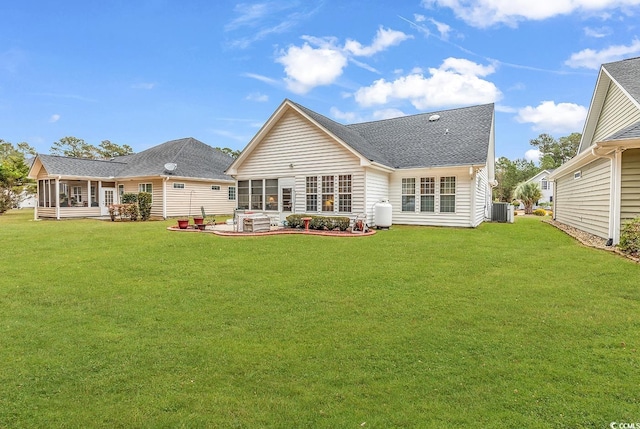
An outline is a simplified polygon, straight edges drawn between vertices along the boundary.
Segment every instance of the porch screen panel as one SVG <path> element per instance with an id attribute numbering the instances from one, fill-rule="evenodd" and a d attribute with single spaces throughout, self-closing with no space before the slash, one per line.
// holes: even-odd
<path id="1" fill-rule="evenodd" d="M 278 179 L 267 179 L 265 184 L 266 204 L 266 210 L 278 210 Z"/>
<path id="2" fill-rule="evenodd" d="M 251 180 L 251 193 L 250 197 L 251 201 L 251 210 L 263 210 L 263 203 L 264 181 L 261 179 L 257 180 Z"/>
<path id="3" fill-rule="evenodd" d="M 242 209 L 249 209 L 249 180 L 243 181 L 238 181 L 238 186 L 237 190 L 238 196 L 238 201 L 237 208 Z"/>

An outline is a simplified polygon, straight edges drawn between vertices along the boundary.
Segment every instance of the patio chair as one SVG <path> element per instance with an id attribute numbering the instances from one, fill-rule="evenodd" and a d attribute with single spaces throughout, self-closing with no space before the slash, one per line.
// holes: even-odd
<path id="1" fill-rule="evenodd" d="M 204 206 L 201 206 L 201 211 L 203 219 L 205 224 L 211 226 L 215 226 L 216 224 L 215 220 L 215 216 L 211 215 L 207 216 L 205 211 Z"/>

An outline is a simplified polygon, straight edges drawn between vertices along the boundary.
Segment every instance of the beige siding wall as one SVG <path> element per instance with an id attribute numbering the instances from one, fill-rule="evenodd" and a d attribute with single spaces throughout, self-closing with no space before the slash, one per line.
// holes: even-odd
<path id="1" fill-rule="evenodd" d="M 288 111 L 283 116 L 238 168 L 236 180 L 295 178 L 295 213 L 306 213 L 306 176 L 335 175 L 352 174 L 352 213 L 361 213 L 365 211 L 365 176 L 358 157 L 342 146 L 294 111 Z M 338 213 L 337 200 L 334 213 Z"/>
<path id="2" fill-rule="evenodd" d="M 345 173 L 361 171 L 358 157 L 342 147 L 323 132 L 311 124 L 296 112 L 288 111 L 241 165 L 238 172 L 238 179 L 254 177 L 263 177 L 272 178 L 298 176 L 305 175 L 309 172 L 320 174 L 327 174 L 338 171 Z"/>
<path id="3" fill-rule="evenodd" d="M 365 191 L 366 195 L 366 206 L 367 220 L 370 225 L 375 225 L 374 212 L 374 208 L 375 203 L 383 199 L 389 199 L 389 173 L 382 172 L 377 170 L 367 169 L 365 173 L 366 180 L 365 178 L 366 187 Z"/>
<path id="4" fill-rule="evenodd" d="M 621 192 L 621 219 L 622 225 L 627 220 L 640 216 L 640 149 L 634 149 L 623 152 L 622 157 Z"/>
<path id="5" fill-rule="evenodd" d="M 405 224 L 462 227 L 471 227 L 471 200 L 470 195 L 472 182 L 469 178 L 468 168 L 452 168 L 450 169 L 436 169 L 402 170 L 396 172 L 391 175 L 390 188 L 390 200 L 392 207 L 393 224 Z M 440 196 L 439 192 L 440 177 L 456 176 L 455 213 L 440 213 Z M 420 181 L 421 177 L 435 177 L 435 213 L 420 213 Z M 414 212 L 402 212 L 402 178 L 416 178 L 416 203 Z"/>
<path id="6" fill-rule="evenodd" d="M 232 214 L 236 206 L 236 200 L 229 200 L 229 186 L 235 186 L 235 184 L 222 183 L 170 180 L 166 184 L 167 217 L 174 217 L 192 215 L 201 215 L 201 207 L 204 207 L 206 215 L 223 214 Z M 174 188 L 174 183 L 183 184 L 185 188 Z M 214 185 L 219 186 L 220 190 L 211 190 Z"/>
<path id="7" fill-rule="evenodd" d="M 607 159 L 599 159 L 580 169 L 581 173 L 581 179 L 574 179 L 574 170 L 556 181 L 555 219 L 563 223 L 604 238 L 609 238 L 609 211 L 610 203 L 611 161 Z"/>
<path id="8" fill-rule="evenodd" d="M 640 111 L 618 87 L 617 85 L 611 83 L 595 130 L 593 143 L 601 141 L 618 131 L 640 120 Z"/>
<path id="9" fill-rule="evenodd" d="M 152 202 L 151 217 L 162 217 L 163 215 L 162 183 L 162 179 L 148 179 L 145 180 L 118 181 L 116 184 L 116 190 L 119 185 L 124 185 L 124 193 L 139 193 L 139 185 L 145 183 L 152 183 Z"/>

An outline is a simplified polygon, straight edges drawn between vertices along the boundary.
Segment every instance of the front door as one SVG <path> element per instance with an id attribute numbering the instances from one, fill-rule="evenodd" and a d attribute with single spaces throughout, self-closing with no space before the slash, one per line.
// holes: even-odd
<path id="1" fill-rule="evenodd" d="M 280 220 L 283 221 L 287 219 L 285 218 L 294 212 L 294 198 L 295 194 L 294 190 L 295 180 L 294 178 L 280 178 L 279 181 L 279 204 Z"/>
<path id="2" fill-rule="evenodd" d="M 108 206 L 115 203 L 116 188 L 101 188 L 101 195 L 100 199 L 101 215 L 104 216 L 109 215 Z"/>

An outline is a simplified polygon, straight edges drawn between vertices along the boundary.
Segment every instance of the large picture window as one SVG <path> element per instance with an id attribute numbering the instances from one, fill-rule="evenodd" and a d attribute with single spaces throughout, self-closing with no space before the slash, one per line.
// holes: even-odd
<path id="1" fill-rule="evenodd" d="M 271 210 L 275 211 L 278 210 L 278 179 L 268 179 L 265 181 L 266 205 L 265 210 Z"/>
<path id="2" fill-rule="evenodd" d="M 318 204 L 318 184 L 317 177 L 313 176 L 309 176 L 311 177 L 306 177 L 306 212 L 318 212 L 317 202 Z"/>
<path id="3" fill-rule="evenodd" d="M 251 210 L 263 210 L 263 189 L 264 183 L 262 179 L 257 180 L 251 180 Z"/>
<path id="4" fill-rule="evenodd" d="M 352 212 L 352 175 L 339 175 L 338 182 L 338 208 L 339 212 Z"/>
<path id="5" fill-rule="evenodd" d="M 402 178 L 402 212 L 415 212 L 415 178 Z"/>
<path id="6" fill-rule="evenodd" d="M 237 187 L 238 195 L 238 200 L 237 207 L 240 209 L 249 209 L 249 183 L 248 179 L 243 181 L 238 181 L 238 189 Z"/>
<path id="7" fill-rule="evenodd" d="M 440 177 L 440 213 L 455 213 L 455 201 L 456 181 L 456 177 Z"/>
<path id="8" fill-rule="evenodd" d="M 330 176 L 322 176 L 322 211 L 327 212 L 334 212 L 334 176 Z"/>
<path id="9" fill-rule="evenodd" d="M 420 212 L 435 212 L 435 178 L 431 177 L 427 177 L 425 178 L 421 178 L 420 187 Z"/>

